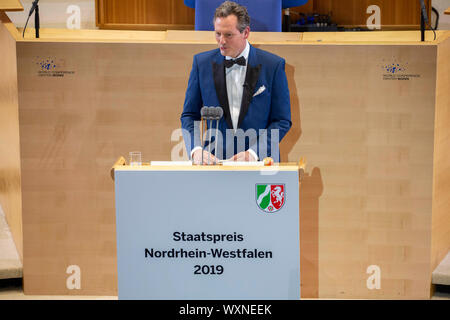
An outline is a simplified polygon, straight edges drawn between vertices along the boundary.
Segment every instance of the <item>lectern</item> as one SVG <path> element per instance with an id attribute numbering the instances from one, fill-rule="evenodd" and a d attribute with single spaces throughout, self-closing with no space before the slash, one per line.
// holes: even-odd
<path id="1" fill-rule="evenodd" d="M 115 185 L 118 275 L 118 297 L 122 299 L 300 299 L 299 198 L 299 167 L 294 164 L 269 167 L 249 166 L 115 166 Z"/>

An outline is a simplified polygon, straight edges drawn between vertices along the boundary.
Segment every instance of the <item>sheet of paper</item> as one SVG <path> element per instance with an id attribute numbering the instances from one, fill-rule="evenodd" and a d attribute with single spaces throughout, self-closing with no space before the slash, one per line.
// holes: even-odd
<path id="1" fill-rule="evenodd" d="M 192 162 L 190 161 L 152 161 L 151 160 L 150 165 L 155 166 L 192 166 Z"/>
<path id="2" fill-rule="evenodd" d="M 224 160 L 220 162 L 224 166 L 264 166 L 264 162 L 262 161 L 246 162 L 248 161 L 234 161 Z"/>

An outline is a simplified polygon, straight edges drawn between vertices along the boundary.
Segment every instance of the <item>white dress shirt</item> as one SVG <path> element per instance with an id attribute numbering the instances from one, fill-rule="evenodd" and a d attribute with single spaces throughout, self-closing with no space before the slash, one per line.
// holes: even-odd
<path id="1" fill-rule="evenodd" d="M 249 54 L 250 50 L 250 46 L 248 41 L 246 41 L 246 45 L 243 51 L 235 58 L 229 56 L 225 56 L 226 60 L 239 58 L 241 56 L 245 58 L 246 62 L 245 66 L 243 66 L 236 64 L 229 68 L 225 68 L 226 76 L 226 84 L 228 100 L 230 111 L 233 129 L 236 133 L 241 106 L 243 93 L 243 87 L 245 80 Z M 258 157 L 255 151 L 251 149 L 247 149 L 256 160 L 258 160 Z M 197 150 L 202 148 L 199 147 L 195 147 L 191 152 L 191 156 Z"/>
<path id="2" fill-rule="evenodd" d="M 239 56 L 238 55 L 235 59 L 242 57 L 244 57 L 247 65 L 243 66 L 236 64 L 229 68 L 226 68 L 226 85 L 228 98 L 233 128 L 235 132 L 238 124 L 243 92 L 243 86 L 245 82 L 245 79 L 250 48 L 248 40 L 244 49 Z M 225 59 L 228 60 L 233 59 L 232 57 L 226 56 Z"/>
<path id="3" fill-rule="evenodd" d="M 234 64 L 231 68 L 226 68 L 226 81 L 227 93 L 231 117 L 233 128 L 236 133 L 241 106 L 243 93 L 243 87 L 245 80 L 248 62 L 248 58 L 250 50 L 250 46 L 248 41 L 246 41 L 246 45 L 243 51 L 235 58 L 230 57 L 226 55 L 225 59 L 236 59 L 240 57 L 244 57 L 246 61 L 245 67 L 237 64 Z M 255 151 L 251 149 L 247 149 L 256 160 L 258 160 L 258 157 Z"/>

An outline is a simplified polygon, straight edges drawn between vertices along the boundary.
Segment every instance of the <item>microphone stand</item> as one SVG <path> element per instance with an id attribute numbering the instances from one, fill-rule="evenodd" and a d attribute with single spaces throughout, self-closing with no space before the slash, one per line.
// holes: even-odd
<path id="1" fill-rule="evenodd" d="M 201 152 L 202 152 L 201 157 L 201 165 L 203 165 L 203 145 L 204 147 L 203 134 L 205 125 L 204 124 L 204 119 L 202 115 L 201 120 L 201 138 L 200 140 L 202 149 Z"/>
<path id="2" fill-rule="evenodd" d="M 215 154 L 217 162 L 215 163 L 216 165 L 218 161 L 217 157 L 217 153 L 218 133 L 219 122 L 221 118 L 223 115 L 223 109 L 220 107 L 216 107 L 216 126 L 215 143 Z"/>
<path id="3" fill-rule="evenodd" d="M 35 28 L 36 38 L 39 38 L 40 21 L 39 16 L 39 11 L 38 4 L 39 0 L 38 0 L 33 1 L 33 2 L 28 15 L 23 31 L 23 37 L 24 39 L 25 30 L 26 30 L 29 19 L 33 13 L 34 11 L 35 13 Z"/>
<path id="4" fill-rule="evenodd" d="M 422 10 L 421 11 L 421 22 L 420 26 L 421 30 L 421 41 L 424 42 L 425 40 L 425 21 L 424 16 Z"/>
<path id="5" fill-rule="evenodd" d="M 215 142 L 215 147 L 214 147 L 216 159 L 217 160 L 218 160 L 217 157 L 218 156 L 217 153 L 217 148 L 218 132 L 219 119 L 221 119 L 218 116 L 214 119 L 216 120 L 216 125 Z M 215 162 L 215 164 L 217 164 L 216 160 Z"/>
<path id="6" fill-rule="evenodd" d="M 204 106 L 205 107 L 202 107 L 200 111 L 201 117 L 201 135 L 200 139 L 201 147 L 201 164 L 199 165 L 203 165 L 204 158 L 203 156 L 204 146 L 206 142 L 206 141 L 203 140 L 204 130 L 205 130 L 207 125 L 206 122 L 207 115 L 208 111 L 208 107 Z"/>
<path id="7" fill-rule="evenodd" d="M 219 121 L 223 114 L 223 109 L 220 107 L 208 107 L 204 106 L 201 110 L 201 116 L 202 130 L 201 134 L 202 136 L 201 141 L 202 151 L 202 158 L 201 162 L 203 166 L 204 156 L 203 152 L 206 148 L 206 142 L 208 142 L 208 159 L 207 163 L 209 166 L 210 161 L 212 138 L 212 132 L 214 124 L 213 124 L 215 119 L 216 121 L 215 145 L 214 149 L 216 153 L 217 158 L 217 141 Z M 206 138 L 204 142 L 203 139 L 204 130 L 206 130 Z M 213 164 L 217 164 L 216 160 Z M 203 124 L 205 120 L 205 125 Z"/>
<path id="8" fill-rule="evenodd" d="M 35 34 L 36 38 L 39 38 L 40 20 L 39 17 L 39 7 L 37 3 L 36 2 L 35 13 Z"/>
<path id="9" fill-rule="evenodd" d="M 421 32 L 421 41 L 424 42 L 425 40 L 425 33 L 426 23 L 428 19 L 429 18 L 424 15 L 428 14 L 426 12 L 426 8 L 423 0 L 420 0 L 421 12 L 421 22 L 420 26 Z"/>
<path id="10" fill-rule="evenodd" d="M 208 165 L 210 164 L 210 160 L 211 144 L 211 126 L 212 120 L 210 114 L 208 118 L 207 117 L 207 122 L 209 119 L 209 125 L 207 125 L 209 129 L 208 128 L 207 133 L 209 133 L 209 138 L 207 138 L 208 144 Z"/>

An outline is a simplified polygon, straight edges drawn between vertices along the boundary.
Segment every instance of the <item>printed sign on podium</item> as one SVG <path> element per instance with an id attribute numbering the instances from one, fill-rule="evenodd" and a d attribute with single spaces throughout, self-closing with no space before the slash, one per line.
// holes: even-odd
<path id="1" fill-rule="evenodd" d="M 214 166 L 169 167 L 145 166 L 134 167 L 124 166 L 115 168 L 115 184 L 118 270 L 118 295 L 120 299 L 300 299 L 299 202 L 299 171 L 296 165 L 273 167 L 236 167 Z"/>

